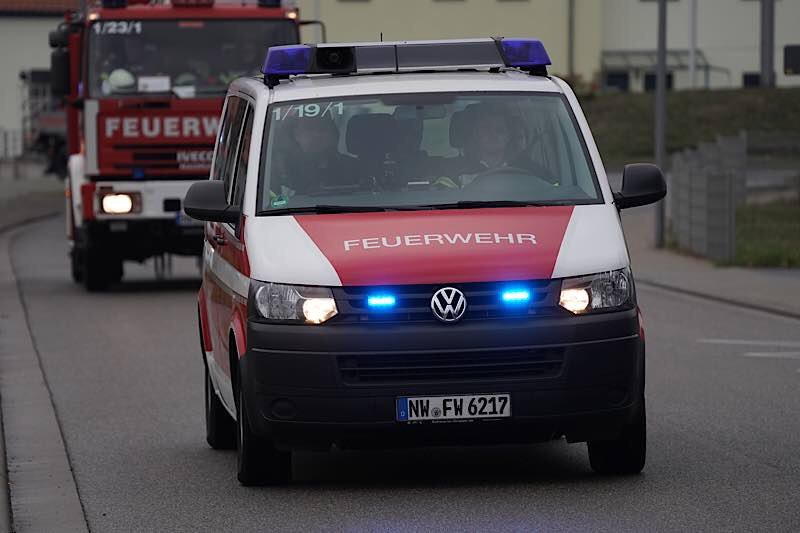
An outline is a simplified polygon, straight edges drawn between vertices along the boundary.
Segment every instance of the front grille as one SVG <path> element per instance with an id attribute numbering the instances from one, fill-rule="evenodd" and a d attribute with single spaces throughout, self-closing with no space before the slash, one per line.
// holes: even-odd
<path id="1" fill-rule="evenodd" d="M 349 323 L 400 322 L 424 322 L 437 321 L 431 310 L 431 298 L 438 289 L 449 286 L 457 288 L 463 292 L 467 301 L 467 309 L 462 320 L 515 318 L 558 314 L 563 310 L 558 307 L 560 288 L 560 280 L 536 280 L 534 281 L 502 282 L 488 282 L 429 285 L 406 285 L 383 287 L 338 287 L 333 289 L 339 312 L 336 321 Z M 531 300 L 525 305 L 507 305 L 502 302 L 501 295 L 505 287 L 524 286 L 531 292 Z M 396 305 L 390 310 L 382 310 L 370 309 L 367 305 L 368 295 L 388 293 L 396 297 Z"/>
<path id="2" fill-rule="evenodd" d="M 181 174 L 187 172 L 195 171 L 200 173 L 207 172 L 210 165 L 210 155 L 213 151 L 215 145 L 206 143 L 176 144 L 130 144 L 118 143 L 104 149 L 101 155 L 101 167 L 110 167 L 117 171 L 130 171 L 136 169 L 146 172 L 149 179 L 155 173 Z"/>
<path id="3" fill-rule="evenodd" d="M 338 356 L 338 365 L 343 383 L 355 385 L 404 384 L 463 381 L 492 379 L 501 380 L 521 380 L 554 378 L 560 375 L 564 360 L 564 350 L 555 348 L 541 349 L 516 348 L 507 350 L 493 350 L 473 352 L 412 354 L 363 354 Z"/>

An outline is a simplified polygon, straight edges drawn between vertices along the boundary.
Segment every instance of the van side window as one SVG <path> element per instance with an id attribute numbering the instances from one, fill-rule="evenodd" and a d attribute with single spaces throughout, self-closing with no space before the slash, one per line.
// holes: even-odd
<path id="1" fill-rule="evenodd" d="M 245 103 L 242 99 L 235 96 L 229 96 L 226 102 L 223 118 L 220 126 L 217 143 L 214 163 L 211 174 L 211 178 L 215 180 L 225 180 L 227 175 L 226 170 L 230 168 L 230 161 L 237 148 L 237 144 L 241 130 L 242 120 L 245 109 Z"/>
<path id="2" fill-rule="evenodd" d="M 235 158 L 236 164 L 235 171 L 233 175 L 233 183 L 228 200 L 229 205 L 241 206 L 243 198 L 246 183 L 252 133 L 253 120 L 254 114 L 252 106 L 248 104 L 245 114 L 244 122 L 238 146 L 238 151 Z"/>

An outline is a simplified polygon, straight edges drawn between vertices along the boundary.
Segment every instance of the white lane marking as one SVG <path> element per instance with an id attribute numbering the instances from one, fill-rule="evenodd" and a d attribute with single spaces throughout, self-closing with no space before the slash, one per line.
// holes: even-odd
<path id="1" fill-rule="evenodd" d="M 746 357 L 763 358 L 795 359 L 800 359 L 800 351 L 795 352 L 748 352 L 741 355 Z"/>
<path id="2" fill-rule="evenodd" d="M 768 340 L 722 339 L 718 339 L 709 338 L 705 339 L 698 339 L 697 342 L 709 344 L 734 345 L 755 346 L 765 346 L 791 348 L 800 348 L 800 341 L 784 341 Z"/>

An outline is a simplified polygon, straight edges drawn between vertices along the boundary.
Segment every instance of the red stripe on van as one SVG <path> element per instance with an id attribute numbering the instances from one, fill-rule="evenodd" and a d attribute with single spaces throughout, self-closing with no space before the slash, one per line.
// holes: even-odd
<path id="1" fill-rule="evenodd" d="M 550 278 L 573 210 L 572 206 L 500 208 L 483 209 L 313 215 L 295 216 L 297 221 L 328 259 L 339 276 L 343 285 L 429 284 Z"/>

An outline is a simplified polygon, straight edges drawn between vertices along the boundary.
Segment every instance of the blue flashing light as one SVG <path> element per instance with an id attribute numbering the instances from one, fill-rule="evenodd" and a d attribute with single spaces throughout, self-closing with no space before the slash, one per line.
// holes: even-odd
<path id="1" fill-rule="evenodd" d="M 393 307 L 396 305 L 396 300 L 395 296 L 388 294 L 376 294 L 368 296 L 367 301 L 367 305 L 371 308 L 381 309 L 385 309 Z"/>
<path id="2" fill-rule="evenodd" d="M 531 297 L 530 291 L 526 289 L 516 288 L 512 289 L 508 289 L 501 292 L 501 298 L 505 304 L 522 304 L 526 303 L 530 301 Z"/>
<path id="3" fill-rule="evenodd" d="M 307 45 L 285 45 L 283 46 L 273 46 L 268 49 L 266 58 L 263 65 L 262 73 L 266 75 L 289 75 L 306 73 L 311 65 L 312 55 L 312 48 Z"/>
<path id="4" fill-rule="evenodd" d="M 534 39 L 504 39 L 500 40 L 502 51 L 506 65 L 514 67 L 544 67 L 552 64 L 547 52 L 542 42 Z"/>

